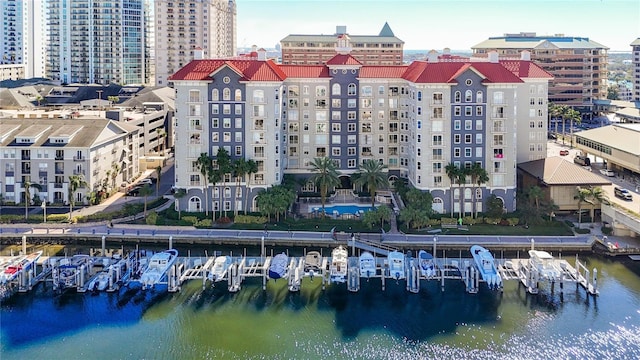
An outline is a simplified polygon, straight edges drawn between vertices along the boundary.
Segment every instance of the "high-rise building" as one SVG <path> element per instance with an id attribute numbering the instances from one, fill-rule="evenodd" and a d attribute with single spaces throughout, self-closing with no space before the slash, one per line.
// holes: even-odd
<path id="1" fill-rule="evenodd" d="M 582 37 L 569 37 L 561 34 L 550 36 L 538 36 L 534 33 L 523 32 L 516 34 L 508 34 L 498 37 L 492 37 L 472 47 L 474 56 L 486 57 L 489 52 L 496 50 L 501 57 L 519 57 L 521 52 L 527 49 L 531 54 L 531 59 L 555 77 L 549 85 L 549 102 L 561 105 L 568 105 L 584 114 L 591 114 L 594 110 L 594 100 L 607 99 L 607 66 L 608 48 L 588 38 Z"/>
<path id="2" fill-rule="evenodd" d="M 201 49 L 204 58 L 216 58 L 231 57 L 236 55 L 236 7 L 235 0 L 155 0 L 155 73 L 156 85 L 163 86 L 167 85 L 168 77 L 194 59 L 194 52 L 197 48 Z"/>
<path id="3" fill-rule="evenodd" d="M 4 16 L 0 28 L 0 64 L 24 65 L 24 78 L 44 77 L 44 59 L 46 40 L 45 15 L 44 0 L 0 0 L 0 12 Z"/>
<path id="4" fill-rule="evenodd" d="M 188 191 L 179 206 L 190 211 L 210 209 L 237 210 L 257 210 L 256 197 L 261 190 L 280 183 L 286 173 L 308 182 L 314 158 L 329 157 L 341 172 L 341 188 L 352 189 L 349 178 L 365 160 L 375 160 L 387 166 L 389 180 L 405 178 L 414 186 L 433 195 L 435 212 L 481 209 L 491 194 L 497 196 L 509 211 L 515 210 L 516 164 L 547 157 L 547 92 L 551 75 L 527 59 L 528 51 L 519 60 L 500 60 L 494 51 L 487 59 L 475 60 L 453 59 L 430 53 L 427 61 L 415 61 L 409 65 L 365 66 L 349 53 L 351 47 L 346 36 L 338 40 L 337 53 L 323 65 L 282 65 L 266 59 L 265 51 L 258 51 L 255 58 L 194 60 L 170 77 L 176 88 L 176 169 L 175 185 Z M 257 171 L 244 178 L 232 179 L 229 175 L 222 189 L 203 178 L 197 161 L 204 152 L 215 161 L 219 149 L 226 149 L 232 160 L 243 159 L 257 162 Z M 478 186 L 458 187 L 450 181 L 446 170 L 449 163 L 463 169 L 478 164 L 487 171 L 488 181 Z M 314 184 L 306 182 L 305 189 L 314 192 Z"/>
<path id="5" fill-rule="evenodd" d="M 47 54 L 47 77 L 64 83 L 133 84 L 141 84 L 145 82 L 146 65 L 144 0 L 48 0 L 47 8 L 48 12 L 49 40 Z"/>
<path id="6" fill-rule="evenodd" d="M 633 88 L 632 101 L 640 101 L 640 38 L 635 39 L 630 45 L 632 46 L 632 52 L 633 74 Z"/>
<path id="7" fill-rule="evenodd" d="M 345 26 L 337 26 L 335 35 L 309 35 L 291 34 L 281 40 L 282 63 L 303 65 L 324 64 L 335 55 L 335 49 L 338 39 L 347 36 L 353 48 L 350 54 L 364 65 L 403 65 L 403 50 L 404 42 L 395 36 L 389 25 L 386 22 L 378 35 L 356 35 L 348 34 Z"/>

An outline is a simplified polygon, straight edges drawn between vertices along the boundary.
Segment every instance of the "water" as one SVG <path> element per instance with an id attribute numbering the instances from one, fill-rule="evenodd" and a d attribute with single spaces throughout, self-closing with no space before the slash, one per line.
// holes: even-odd
<path id="1" fill-rule="evenodd" d="M 360 210 L 364 212 L 369 211 L 373 208 L 369 205 L 346 205 L 342 204 L 344 205 L 339 205 L 325 206 L 325 214 L 331 215 L 337 212 L 337 215 L 349 214 L 354 215 L 359 213 Z M 323 210 L 319 207 L 313 207 L 314 211 L 320 211 Z"/>
<path id="2" fill-rule="evenodd" d="M 33 293 L 15 296 L 0 307 L 1 334 L 0 359 L 186 359 L 209 358 L 247 359 L 305 359 L 328 358 L 363 359 L 423 359 L 427 358 L 488 359 L 516 358 L 521 359 L 640 359 L 640 263 L 614 261 L 590 258 L 587 266 L 599 268 L 600 297 L 594 298 L 571 286 L 567 287 L 563 302 L 546 287 L 537 296 L 529 295 L 516 282 L 508 282 L 502 295 L 489 291 L 483 286 L 477 295 L 465 294 L 462 282 L 447 282 L 444 293 L 435 282 L 423 282 L 420 294 L 407 293 L 404 282 L 388 281 L 386 291 L 380 291 L 380 280 L 363 281 L 360 293 L 349 293 L 344 285 L 332 285 L 323 291 L 318 280 L 305 279 L 300 293 L 289 293 L 283 280 L 269 282 L 265 292 L 257 280 L 246 281 L 240 293 L 229 294 L 223 284 L 203 291 L 199 281 L 188 282 L 177 295 L 123 289 L 117 294 L 67 294 L 55 297 L 51 292 L 50 285 L 38 287 Z"/>

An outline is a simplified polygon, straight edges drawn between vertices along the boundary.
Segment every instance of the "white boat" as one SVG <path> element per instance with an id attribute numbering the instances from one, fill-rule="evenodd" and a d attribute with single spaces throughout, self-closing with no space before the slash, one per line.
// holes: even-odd
<path id="1" fill-rule="evenodd" d="M 309 251 L 305 257 L 304 272 L 309 275 L 312 276 L 320 272 L 322 264 L 322 257 L 319 251 Z"/>
<path id="2" fill-rule="evenodd" d="M 470 250 L 476 264 L 478 270 L 482 279 L 486 282 L 491 289 L 496 288 L 500 288 L 502 285 L 502 280 L 500 275 L 496 268 L 494 258 L 490 251 L 478 245 L 473 245 Z"/>
<path id="3" fill-rule="evenodd" d="M 208 277 L 210 281 L 217 282 L 224 280 L 224 279 L 227 274 L 228 270 L 232 263 L 232 257 L 228 256 L 219 256 L 215 258 L 215 260 L 211 272 L 209 272 Z"/>
<path id="4" fill-rule="evenodd" d="M 272 258 L 269 268 L 268 275 L 270 279 L 277 279 L 282 278 L 285 276 L 287 269 L 289 260 L 288 256 L 284 253 L 280 253 Z"/>
<path id="5" fill-rule="evenodd" d="M 332 256 L 330 268 L 330 283 L 342 283 L 346 282 L 347 271 L 348 253 L 346 249 L 342 246 L 339 246 L 332 251 Z"/>
<path id="6" fill-rule="evenodd" d="M 145 270 L 140 277 L 139 281 L 142 285 L 144 289 L 151 287 L 158 283 L 165 277 L 167 272 L 174 264 L 177 260 L 178 256 L 178 251 L 174 249 L 170 249 L 154 254 L 151 258 Z"/>
<path id="7" fill-rule="evenodd" d="M 397 280 L 405 278 L 405 255 L 398 251 L 391 251 L 387 256 L 389 269 L 390 271 L 390 275 L 392 278 Z"/>
<path id="8" fill-rule="evenodd" d="M 435 266 L 432 254 L 424 250 L 420 250 L 418 254 L 418 258 L 421 272 L 422 276 L 429 278 L 433 277 L 435 274 Z"/>
<path id="9" fill-rule="evenodd" d="M 374 277 L 376 274 L 376 265 L 374 256 L 369 252 L 366 251 L 361 254 L 359 258 L 360 276 L 367 278 Z"/>
<path id="10" fill-rule="evenodd" d="M 95 275 L 89 283 L 87 287 L 88 290 L 93 291 L 105 291 L 109 285 L 110 276 L 109 271 L 101 271 Z"/>
<path id="11" fill-rule="evenodd" d="M 89 255 L 78 254 L 80 255 L 75 255 L 70 258 L 61 259 L 58 265 L 54 270 L 57 274 L 54 285 L 54 289 L 62 291 L 69 289 L 77 288 L 83 285 L 80 276 L 84 276 L 88 273 L 88 269 L 91 265 L 91 260 Z"/>
<path id="12" fill-rule="evenodd" d="M 531 267 L 537 269 L 540 278 L 546 280 L 556 280 L 560 279 L 561 274 L 561 270 L 555 265 L 553 256 L 545 251 L 533 250 L 529 250 L 529 257 L 530 255 L 529 263 Z"/>
<path id="13" fill-rule="evenodd" d="M 0 282 L 3 283 L 11 281 L 18 277 L 19 274 L 24 271 L 29 271 L 36 262 L 44 252 L 41 250 L 25 256 L 21 256 L 15 259 L 4 267 L 4 271 L 0 275 Z"/>

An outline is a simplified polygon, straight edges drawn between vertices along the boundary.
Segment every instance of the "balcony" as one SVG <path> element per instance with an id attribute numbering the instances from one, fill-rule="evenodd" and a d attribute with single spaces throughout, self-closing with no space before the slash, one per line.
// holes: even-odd
<path id="1" fill-rule="evenodd" d="M 492 129 L 493 132 L 506 132 L 505 127 L 494 126 Z"/>
<path id="2" fill-rule="evenodd" d="M 75 161 L 85 161 L 87 160 L 86 157 L 80 156 L 81 157 L 77 156 L 74 156 L 73 159 Z"/>
<path id="3" fill-rule="evenodd" d="M 77 169 L 73 171 L 73 174 L 76 175 L 85 175 L 85 170 L 77 170 Z"/>
<path id="4" fill-rule="evenodd" d="M 60 189 L 63 188 L 63 183 L 54 183 L 54 188 Z"/>

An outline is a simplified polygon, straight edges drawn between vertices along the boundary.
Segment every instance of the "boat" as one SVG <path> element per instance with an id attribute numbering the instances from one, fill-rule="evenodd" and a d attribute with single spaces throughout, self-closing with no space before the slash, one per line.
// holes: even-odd
<path id="1" fill-rule="evenodd" d="M 305 257 L 304 272 L 312 276 L 320 272 L 322 264 L 322 257 L 319 251 L 309 251 Z"/>
<path id="2" fill-rule="evenodd" d="M 210 281 L 217 282 L 224 280 L 224 279 L 227 274 L 228 270 L 232 263 L 232 257 L 228 256 L 219 256 L 216 257 L 211 271 L 209 272 L 208 277 Z"/>
<path id="3" fill-rule="evenodd" d="M 23 271 L 27 271 L 32 268 L 32 267 L 40 257 L 44 251 L 41 250 L 25 256 L 21 256 L 16 259 L 10 263 L 6 265 L 0 277 L 1 281 L 0 282 L 8 282 L 13 280 Z"/>
<path id="4" fill-rule="evenodd" d="M 432 254 L 424 250 L 420 250 L 418 254 L 420 269 L 422 276 L 429 278 L 433 277 L 435 274 L 435 266 Z"/>
<path id="5" fill-rule="evenodd" d="M 545 251 L 535 250 L 529 250 L 529 257 L 530 255 L 529 263 L 532 268 L 536 268 L 540 278 L 545 280 L 549 280 L 553 281 L 559 279 L 561 275 L 561 270 L 555 265 L 553 256 L 549 253 Z"/>
<path id="6" fill-rule="evenodd" d="M 165 277 L 167 272 L 175 263 L 178 257 L 178 251 L 174 249 L 169 249 L 155 254 L 151 257 L 145 270 L 140 277 L 139 281 L 142 285 L 144 289 L 151 287 L 158 283 Z"/>
<path id="7" fill-rule="evenodd" d="M 71 257 L 62 259 L 54 270 L 56 275 L 54 278 L 54 290 L 63 291 L 73 289 L 83 286 L 83 276 L 87 275 L 91 264 L 91 259 L 89 255 L 83 254 L 79 254 Z"/>
<path id="8" fill-rule="evenodd" d="M 389 268 L 391 277 L 396 280 L 403 279 L 405 278 L 405 256 L 402 252 L 396 251 L 392 251 L 387 255 L 388 263 Z"/>
<path id="9" fill-rule="evenodd" d="M 268 277 L 271 279 L 277 279 L 285 277 L 288 265 L 289 257 L 284 253 L 280 253 L 273 257 L 270 264 L 268 272 Z"/>
<path id="10" fill-rule="evenodd" d="M 367 278 L 374 277 L 376 274 L 376 264 L 374 256 L 370 252 L 364 251 L 359 257 L 360 276 Z"/>
<path id="11" fill-rule="evenodd" d="M 332 256 L 330 268 L 330 283 L 342 283 L 346 282 L 347 270 L 348 252 L 343 246 L 339 246 L 332 251 Z"/>
<path id="12" fill-rule="evenodd" d="M 502 279 L 495 265 L 494 258 L 490 251 L 479 245 L 473 245 L 470 250 L 481 277 L 488 285 L 490 289 L 502 287 Z"/>
<path id="13" fill-rule="evenodd" d="M 95 291 L 105 291 L 109 285 L 109 281 L 111 277 L 109 271 L 101 271 L 94 276 L 89 283 L 86 290 Z"/>

